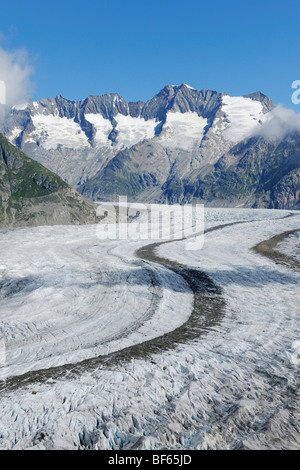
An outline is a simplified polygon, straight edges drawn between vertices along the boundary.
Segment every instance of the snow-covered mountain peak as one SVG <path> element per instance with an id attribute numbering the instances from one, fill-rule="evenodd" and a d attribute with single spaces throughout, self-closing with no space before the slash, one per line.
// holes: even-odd
<path id="1" fill-rule="evenodd" d="M 197 90 L 183 82 L 179 85 L 166 85 L 151 99 L 147 101 L 128 102 L 117 93 L 99 95 L 89 95 L 86 99 L 79 101 L 71 101 L 61 95 L 36 101 L 22 110 L 13 110 L 8 118 L 3 132 L 11 142 L 75 186 L 90 178 L 121 151 L 143 145 L 153 148 L 154 153 L 168 152 L 170 162 L 176 157 L 177 153 L 186 154 L 185 161 L 193 160 L 189 167 L 194 169 L 204 165 L 212 165 L 237 142 L 248 136 L 274 106 L 270 99 L 260 92 L 238 97 L 233 97 L 225 93 L 212 90 Z"/>

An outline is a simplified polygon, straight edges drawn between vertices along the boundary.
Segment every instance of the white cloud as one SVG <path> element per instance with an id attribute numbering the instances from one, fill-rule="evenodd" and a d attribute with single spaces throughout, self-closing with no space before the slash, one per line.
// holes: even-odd
<path id="1" fill-rule="evenodd" d="M 258 128 L 256 128 L 255 134 L 257 134 L 267 138 L 275 138 L 281 139 L 288 134 L 296 131 L 300 131 L 300 113 L 297 113 L 290 109 L 287 109 L 280 105 L 269 112 L 265 117 L 264 123 Z"/>
<path id="2" fill-rule="evenodd" d="M 33 83 L 31 78 L 33 71 L 28 54 L 25 50 L 7 51 L 0 46 L 0 63 L 1 97 L 2 104 L 6 104 L 7 108 L 12 106 L 19 107 L 21 106 L 30 99 L 33 88 Z M 5 115 L 5 107 L 1 105 L 0 119 Z"/>

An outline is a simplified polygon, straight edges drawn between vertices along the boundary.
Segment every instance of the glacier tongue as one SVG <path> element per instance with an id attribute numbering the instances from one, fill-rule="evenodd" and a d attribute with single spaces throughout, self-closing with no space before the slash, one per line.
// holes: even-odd
<path id="1" fill-rule="evenodd" d="M 226 312 L 221 322 L 194 341 L 179 344 L 177 349 L 158 351 L 150 357 L 133 358 L 91 370 L 83 364 L 80 374 L 65 374 L 60 378 L 53 378 L 53 370 L 49 369 L 46 382 L 40 383 L 38 378 L 11 387 L 11 381 L 1 385 L 0 420 L 1 426 L 0 449 L 183 449 L 299 449 L 299 383 L 297 351 L 300 329 L 298 310 L 299 290 L 299 273 L 256 254 L 251 248 L 255 244 L 287 230 L 299 229 L 299 213 L 285 219 L 289 212 L 234 209 L 206 209 L 206 228 L 234 222 L 247 223 L 225 226 L 207 234 L 203 250 L 185 252 L 180 241 L 161 246 L 158 254 L 204 271 L 221 287 L 221 294 L 226 302 Z M 75 360 L 81 347 L 86 355 L 85 332 L 89 330 L 94 337 L 102 334 L 101 328 L 121 327 L 131 315 L 133 323 L 149 301 L 148 279 L 141 276 L 131 277 L 137 267 L 133 249 L 141 246 L 139 241 L 132 244 L 96 241 L 90 233 L 91 227 L 75 227 L 65 230 L 60 227 L 15 230 L 1 236 L 1 279 L 28 280 L 28 283 L 6 283 L 6 301 L 10 309 L 10 318 L 3 319 L 1 304 L 1 327 L 10 322 L 9 354 L 15 352 L 17 361 L 7 367 L 20 372 L 34 363 L 37 357 L 47 359 L 49 366 L 55 362 L 55 352 L 62 354 L 62 361 Z M 166 303 L 173 309 L 162 308 L 159 323 L 154 320 L 147 334 L 155 327 L 158 334 L 162 320 L 173 325 L 175 313 L 190 305 L 189 296 L 177 298 L 174 284 L 165 285 Z M 96 321 L 98 314 L 106 316 L 106 322 L 85 331 L 86 327 Z M 33 307 L 39 303 L 41 310 L 24 310 L 24 298 Z M 72 333 L 72 320 L 83 327 L 77 336 Z M 63 334 L 64 339 L 59 348 L 56 339 Z M 113 321 L 118 316 L 119 325 L 110 324 L 110 314 Z M 106 296 L 100 283 L 106 280 Z M 168 277 L 167 272 L 161 272 L 161 279 Z M 64 285 L 59 274 L 60 270 L 63 274 Z M 45 330 L 39 330 L 43 320 Z"/>

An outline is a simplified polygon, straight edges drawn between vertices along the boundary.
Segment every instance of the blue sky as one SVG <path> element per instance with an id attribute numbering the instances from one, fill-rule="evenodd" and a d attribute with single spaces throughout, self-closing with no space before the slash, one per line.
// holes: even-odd
<path id="1" fill-rule="evenodd" d="M 24 48 L 28 51 L 35 70 L 33 78 L 35 84 L 34 99 L 53 97 L 60 93 L 68 99 L 83 99 L 90 94 L 117 92 L 128 101 L 148 100 L 165 85 L 186 83 L 198 89 L 211 89 L 239 95 L 259 90 L 266 94 L 278 104 L 300 111 L 300 105 L 294 107 L 291 101 L 292 90 L 291 85 L 294 80 L 300 80 L 300 2 L 295 0 L 209 1 L 194 0 L 178 1 L 160 0 L 142 1 L 42 0 L 11 0 L 1 5 L 1 17 L 0 30 L 2 47 L 6 50 Z"/>

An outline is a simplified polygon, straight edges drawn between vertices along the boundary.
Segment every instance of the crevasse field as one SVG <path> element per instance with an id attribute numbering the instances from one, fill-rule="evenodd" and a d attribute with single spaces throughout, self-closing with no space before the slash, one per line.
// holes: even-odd
<path id="1" fill-rule="evenodd" d="M 161 244 L 142 235 L 146 215 L 142 213 L 133 220 L 141 225 L 138 239 L 102 239 L 96 226 L 61 226 L 0 230 L 0 449 L 300 449 L 299 367 L 300 363 L 299 260 L 300 213 L 295 211 L 236 209 L 205 209 L 205 234 L 191 248 L 184 239 Z M 256 244 L 287 231 L 295 231 L 278 243 L 275 249 L 282 259 L 272 259 L 252 249 Z M 180 233 L 180 221 L 175 219 L 175 232 Z"/>

